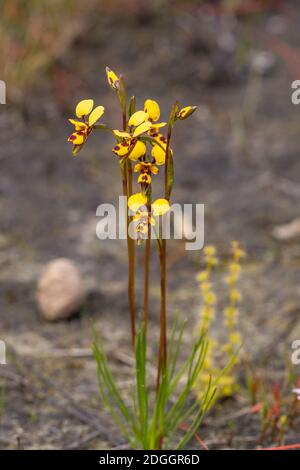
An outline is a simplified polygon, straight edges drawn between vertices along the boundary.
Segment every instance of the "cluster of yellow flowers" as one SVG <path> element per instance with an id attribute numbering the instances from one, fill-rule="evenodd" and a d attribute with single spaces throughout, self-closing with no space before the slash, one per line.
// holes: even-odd
<path id="1" fill-rule="evenodd" d="M 210 380 L 218 378 L 216 399 L 222 396 L 231 396 L 238 388 L 235 377 L 232 370 L 232 366 L 237 363 L 239 359 L 237 353 L 239 347 L 242 341 L 237 322 L 238 314 L 238 305 L 241 300 L 241 294 L 238 288 L 238 282 L 241 270 L 240 261 L 245 257 L 245 253 L 235 240 L 232 244 L 232 260 L 229 264 L 225 281 L 229 288 L 229 302 L 224 311 L 224 318 L 228 339 L 226 344 L 222 347 L 217 339 L 212 336 L 209 330 L 215 317 L 216 311 L 217 297 L 213 289 L 212 280 L 212 270 L 219 262 L 215 246 L 207 246 L 204 248 L 205 268 L 197 276 L 200 286 L 202 300 L 201 317 L 198 330 L 201 334 L 206 333 L 208 340 L 208 349 L 195 391 L 196 395 L 201 399 L 203 391 Z M 223 368 L 230 362 L 231 366 L 222 373 Z"/>
<path id="2" fill-rule="evenodd" d="M 214 292 L 213 293 L 211 278 L 212 270 L 218 263 L 218 259 L 216 255 L 216 250 L 214 246 L 205 246 L 204 249 L 204 254 L 206 266 L 206 269 L 200 272 L 197 276 L 202 294 L 203 305 L 201 311 L 201 332 L 203 333 L 207 332 L 213 319 L 214 319 L 215 313 L 216 296 Z"/>
<path id="3" fill-rule="evenodd" d="M 225 280 L 229 288 L 229 303 L 224 311 L 225 323 L 228 330 L 228 342 L 223 349 L 229 356 L 234 354 L 237 346 L 241 344 L 241 337 L 237 327 L 237 324 L 239 312 L 238 305 L 242 300 L 242 296 L 239 290 L 238 285 L 241 269 L 240 261 L 246 256 L 245 251 L 241 249 L 237 241 L 232 241 L 232 260 L 229 266 L 229 273 Z M 235 360 L 237 360 L 236 356 Z"/>
<path id="4" fill-rule="evenodd" d="M 106 129 L 111 131 L 117 142 L 111 150 L 120 160 L 120 164 L 134 162 L 133 172 L 138 174 L 137 182 L 140 186 L 140 192 L 129 195 L 128 206 L 133 213 L 133 219 L 136 223 L 136 231 L 142 239 L 148 232 L 149 227 L 154 225 L 155 221 L 153 217 L 162 215 L 170 210 L 169 199 L 163 198 L 157 199 L 151 204 L 150 198 L 152 177 L 159 173 L 159 167 L 165 165 L 167 154 L 172 157 L 173 153 L 166 136 L 161 133 L 161 129 L 168 125 L 168 135 L 171 122 L 158 122 L 161 114 L 159 104 L 151 99 L 147 99 L 144 103 L 143 109 L 135 111 L 135 100 L 130 103 L 129 109 L 124 111 L 125 117 L 122 130 L 116 129 L 110 129 L 107 125 L 98 122 L 106 110 L 101 106 L 94 107 L 94 100 L 86 99 L 79 102 L 76 108 L 75 113 L 78 119 L 69 119 L 70 123 L 76 128 L 67 140 L 73 144 L 73 154 L 77 155 L 94 129 Z M 110 68 L 106 67 L 107 80 L 111 88 L 118 94 L 121 103 L 126 100 L 122 77 L 117 75 Z M 195 110 L 196 106 L 187 106 L 179 109 L 178 104 L 172 119 L 172 124 L 177 120 L 183 120 L 189 117 Z"/>

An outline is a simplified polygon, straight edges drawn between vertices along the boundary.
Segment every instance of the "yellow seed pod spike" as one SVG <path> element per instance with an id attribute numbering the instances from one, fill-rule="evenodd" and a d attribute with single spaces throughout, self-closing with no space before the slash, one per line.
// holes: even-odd
<path id="1" fill-rule="evenodd" d="M 215 256 L 216 254 L 216 248 L 212 245 L 208 245 L 206 246 L 205 246 L 203 250 L 205 255 L 208 256 Z"/>

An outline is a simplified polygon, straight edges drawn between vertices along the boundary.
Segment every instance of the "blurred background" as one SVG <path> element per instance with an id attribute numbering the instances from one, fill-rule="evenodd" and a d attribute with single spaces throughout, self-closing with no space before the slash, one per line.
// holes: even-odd
<path id="1" fill-rule="evenodd" d="M 140 107 L 148 97 L 160 102 L 163 120 L 167 118 L 172 103 L 178 98 L 183 105 L 198 105 L 198 110 L 190 119 L 177 126 L 174 138 L 175 172 L 174 202 L 205 204 L 205 243 L 216 245 L 222 260 L 227 261 L 231 240 L 238 240 L 248 253 L 241 288 L 244 297 L 241 320 L 246 349 L 259 367 L 266 368 L 266 373 L 281 375 L 286 351 L 300 334 L 300 213 L 300 158 L 299 108 L 291 102 L 291 83 L 300 77 L 300 12 L 297 0 L 169 0 L 122 0 L 74 2 L 70 0 L 2 0 L 0 6 L 0 79 L 6 82 L 8 104 L 0 106 L 0 210 L 0 338 L 7 342 L 9 365 L 0 369 L 4 405 L 0 417 L 0 448 L 112 448 L 120 445 L 121 439 L 109 430 L 107 417 L 99 407 L 94 360 L 90 357 L 91 317 L 104 338 L 124 386 L 131 363 L 126 283 L 127 263 L 125 246 L 122 241 L 98 241 L 95 234 L 97 206 L 103 202 L 117 203 L 121 189 L 117 159 L 111 152 L 111 136 L 95 132 L 77 158 L 73 157 L 67 139 L 72 130 L 67 119 L 74 116 L 75 106 L 80 99 L 91 98 L 106 108 L 105 121 L 116 129 L 121 123 L 116 97 L 106 84 L 105 65 L 123 75 L 130 95 L 135 94 Z M 70 258 L 79 267 L 87 295 L 78 315 L 64 322 L 50 323 L 43 318 L 36 304 L 36 284 L 46 263 L 58 257 Z M 200 297 L 195 277 L 202 264 L 201 252 L 185 252 L 183 241 L 171 241 L 169 251 L 169 314 L 176 306 L 191 323 L 191 329 L 198 316 Z M 153 348 L 155 352 L 158 291 L 157 260 L 152 261 L 152 296 Z M 240 446 L 247 447 L 247 427 L 244 423 L 240 432 L 246 436 Z M 138 251 L 138 275 L 142 259 L 142 249 Z"/>

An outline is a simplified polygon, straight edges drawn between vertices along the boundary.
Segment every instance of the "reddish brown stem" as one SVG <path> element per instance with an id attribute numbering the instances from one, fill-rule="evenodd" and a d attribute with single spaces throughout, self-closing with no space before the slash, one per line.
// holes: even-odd
<path id="1" fill-rule="evenodd" d="M 135 336 L 136 332 L 135 325 L 135 245 L 134 241 L 128 234 L 128 229 L 131 218 L 130 216 L 127 216 L 127 233 L 128 255 L 129 266 L 128 275 L 128 294 L 130 313 L 132 329 L 132 341 L 134 347 Z M 127 176 L 128 194 L 129 198 L 132 194 L 132 170 L 131 163 L 129 160 L 127 163 Z"/>
<path id="2" fill-rule="evenodd" d="M 129 236 L 128 231 L 129 226 L 131 218 L 128 214 L 128 209 L 126 205 L 126 214 L 127 240 L 128 262 L 128 298 L 130 314 L 132 341 L 133 349 L 135 345 L 135 337 L 136 333 L 135 322 L 135 247 L 134 240 Z M 132 194 L 132 171 L 131 162 L 127 159 L 125 167 L 123 171 L 123 192 L 124 196 L 130 197 Z M 123 130 L 126 131 L 127 129 L 127 123 L 126 100 L 124 105 L 119 95 L 120 102 L 122 109 L 122 120 Z"/>
<path id="3" fill-rule="evenodd" d="M 130 220 L 127 213 L 126 219 L 127 237 L 128 264 L 128 299 L 130 312 L 131 328 L 132 342 L 133 348 L 135 341 L 135 312 L 134 291 L 134 267 L 135 263 L 134 256 L 134 250 L 132 250 L 132 239 L 128 235 L 128 228 Z M 123 195 L 128 197 L 128 179 L 127 168 L 125 168 L 123 172 L 122 180 L 123 188 Z M 127 211 L 127 204 L 125 210 Z"/>
<path id="4" fill-rule="evenodd" d="M 157 382 L 157 392 L 159 389 L 161 376 L 165 369 L 167 360 L 167 343 L 166 320 L 166 240 L 162 239 L 161 241 L 160 258 L 160 292 L 161 296 L 160 303 L 160 333 L 159 352 L 158 359 Z"/>
<path id="5" fill-rule="evenodd" d="M 148 316 L 149 294 L 149 283 L 150 261 L 151 238 L 151 226 L 149 218 L 151 215 L 151 201 L 149 201 L 148 204 L 147 208 L 148 216 L 148 230 L 145 248 L 145 254 L 144 277 L 144 321 L 145 335 L 147 331 L 148 320 Z"/>
<path id="6" fill-rule="evenodd" d="M 167 254 L 166 245 L 166 240 L 162 238 L 159 252 L 160 264 L 160 332 L 159 353 L 158 357 L 157 380 L 157 392 L 159 389 L 161 376 L 165 369 L 167 361 L 167 331 L 166 308 L 166 258 Z M 172 128 L 169 123 L 166 150 L 165 173 L 164 177 L 165 189 L 165 198 L 169 201 L 168 180 L 168 163 L 169 157 L 170 143 Z"/>

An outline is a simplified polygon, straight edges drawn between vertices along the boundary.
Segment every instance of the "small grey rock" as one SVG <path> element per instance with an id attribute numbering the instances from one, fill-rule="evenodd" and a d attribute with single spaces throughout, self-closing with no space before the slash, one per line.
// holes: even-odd
<path id="1" fill-rule="evenodd" d="M 58 258 L 53 260 L 46 265 L 37 285 L 36 299 L 41 313 L 46 320 L 51 321 L 57 321 L 66 319 L 78 312 L 85 299 L 85 290 L 81 274 L 75 263 L 71 260 L 64 258 Z"/>

